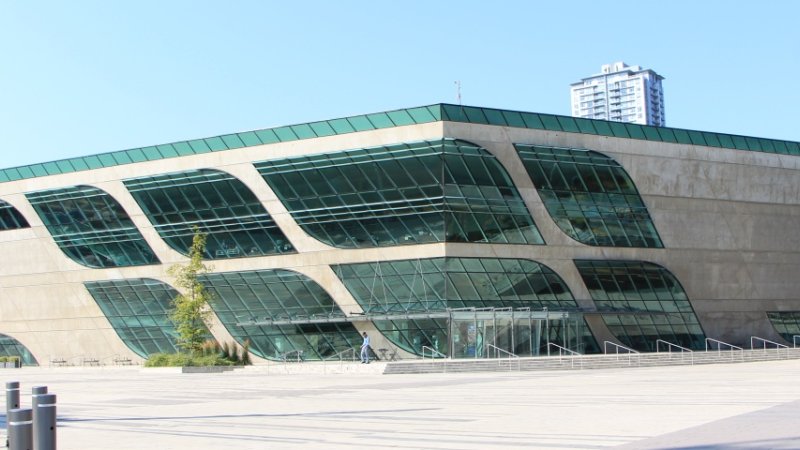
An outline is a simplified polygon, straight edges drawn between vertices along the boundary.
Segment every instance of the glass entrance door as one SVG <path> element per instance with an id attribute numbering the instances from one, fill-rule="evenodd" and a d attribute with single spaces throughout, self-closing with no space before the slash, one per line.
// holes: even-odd
<path id="1" fill-rule="evenodd" d="M 579 314 L 532 311 L 514 311 L 504 309 L 500 310 L 468 310 L 450 311 L 450 357 L 455 358 L 486 358 L 507 357 L 507 352 L 519 356 L 536 356 L 547 353 L 547 345 L 551 342 L 570 349 L 580 343 L 582 318 Z"/>
<path id="2" fill-rule="evenodd" d="M 535 324 L 536 320 L 532 320 L 527 314 L 525 317 L 513 317 L 513 332 L 514 342 L 513 353 L 520 356 L 534 356 L 534 348 L 538 349 L 538 343 L 535 348 L 533 344 L 535 336 L 534 337 Z"/>
<path id="3" fill-rule="evenodd" d="M 495 312 L 493 320 L 487 322 L 484 334 L 486 351 L 483 353 L 488 357 L 505 357 L 509 355 L 503 352 L 514 353 L 514 324 L 511 312 Z"/>

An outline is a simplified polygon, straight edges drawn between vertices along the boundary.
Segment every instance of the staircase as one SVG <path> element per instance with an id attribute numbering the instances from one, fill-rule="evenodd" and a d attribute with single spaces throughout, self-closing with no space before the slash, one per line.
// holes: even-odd
<path id="1" fill-rule="evenodd" d="M 522 357 L 488 359 L 434 359 L 391 362 L 387 363 L 383 374 L 411 374 L 434 373 L 539 371 L 550 370 L 580 370 L 614 368 L 645 367 L 679 365 L 724 364 L 795 359 L 800 359 L 800 348 L 773 348 L 769 349 L 678 352 L 601 354 L 597 355 Z"/>

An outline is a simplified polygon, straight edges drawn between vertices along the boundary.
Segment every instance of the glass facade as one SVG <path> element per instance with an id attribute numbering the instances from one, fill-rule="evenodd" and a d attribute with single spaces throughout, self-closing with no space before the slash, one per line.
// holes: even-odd
<path id="1" fill-rule="evenodd" d="M 195 228 L 207 234 L 206 259 L 219 259 L 252 256 L 259 256 L 294 252 L 294 248 L 253 193 L 238 179 L 222 171 L 204 169 L 129 180 L 124 183 L 160 235 L 171 247 L 185 255 L 189 255 Z"/>
<path id="2" fill-rule="evenodd" d="M 68 188 L 29 193 L 26 196 L 61 250 L 72 259 L 78 263 L 91 268 L 101 268 L 155 264 L 159 262 L 155 255 L 120 204 L 111 196 L 98 188 L 87 186 L 76 186 Z"/>
<path id="3" fill-rule="evenodd" d="M 522 199 L 507 173 L 494 156 L 483 149 L 463 141 L 447 139 L 438 141 L 412 143 L 260 162 L 256 167 L 284 204 L 295 220 L 307 232 L 324 243 L 341 248 L 356 248 L 439 242 L 483 242 L 525 244 L 543 244 L 542 239 Z"/>
<path id="4" fill-rule="evenodd" d="M 0 230 L 8 230 L 24 228 L 30 227 L 27 221 L 15 207 L 0 199 Z"/>
<path id="5" fill-rule="evenodd" d="M 301 352 L 304 359 L 323 359 L 342 351 L 360 346 L 361 340 L 359 333 L 352 324 L 347 322 L 280 325 L 247 325 L 249 321 L 322 317 L 344 317 L 343 313 L 326 291 L 311 279 L 299 273 L 287 270 L 263 270 L 259 271 L 219 273 L 201 275 L 201 281 L 213 297 L 213 309 L 230 334 L 241 344 L 249 340 L 251 352 L 261 357 L 278 360 L 288 353 Z"/>
<path id="6" fill-rule="evenodd" d="M 39 365 L 37 361 L 26 347 L 12 337 L 0 333 L 0 356 L 16 356 L 20 358 L 22 365 L 32 366 Z"/>
<path id="7" fill-rule="evenodd" d="M 173 353 L 179 351 L 175 344 L 178 336 L 175 328 L 169 317 L 169 311 L 172 307 L 172 302 L 179 292 L 163 282 L 151 279 L 126 279 L 120 280 L 85 282 L 85 286 L 111 324 L 116 333 L 133 352 L 144 358 L 153 353 Z"/>
<path id="8" fill-rule="evenodd" d="M 523 357 L 550 354 L 549 349 L 558 354 L 562 351 L 557 347 L 549 346 L 553 344 L 580 353 L 594 353 L 598 350 L 581 313 L 557 311 L 534 311 L 526 308 L 513 310 L 509 308 L 481 308 L 465 310 L 461 309 L 449 311 L 450 338 L 448 355 L 453 358 L 498 358 L 509 357 L 508 353 Z M 439 351 L 440 342 L 434 341 L 432 346 Z"/>
<path id="9" fill-rule="evenodd" d="M 703 349 L 705 337 L 685 291 L 676 278 L 665 268 L 649 262 L 630 261 L 575 260 L 575 264 L 608 328 L 624 345 L 639 351 L 655 351 L 658 338 L 691 349 Z"/>
<path id="10" fill-rule="evenodd" d="M 783 339 L 795 346 L 800 345 L 800 311 L 782 311 L 778 312 L 767 312 L 767 316 L 775 329 Z"/>
<path id="11" fill-rule="evenodd" d="M 598 246 L 662 248 L 662 243 L 645 205 L 632 181 L 624 169 L 614 160 L 597 152 L 584 150 L 514 144 L 548 212 L 561 230 L 577 241 L 587 245 Z"/>
<path id="12" fill-rule="evenodd" d="M 434 258 L 425 259 L 337 265 L 332 268 L 355 299 L 367 314 L 432 312 L 455 308 L 521 308 L 577 311 L 577 305 L 571 293 L 561 278 L 549 268 L 534 261 L 523 259 L 469 258 Z M 443 353 L 447 351 L 448 329 L 447 319 L 376 320 L 374 325 L 394 344 L 412 353 L 421 354 L 423 346 L 432 347 Z M 591 351 L 596 348 L 591 334 L 585 336 L 581 351 Z M 560 341 L 556 324 L 552 325 L 550 337 L 552 342 Z"/>

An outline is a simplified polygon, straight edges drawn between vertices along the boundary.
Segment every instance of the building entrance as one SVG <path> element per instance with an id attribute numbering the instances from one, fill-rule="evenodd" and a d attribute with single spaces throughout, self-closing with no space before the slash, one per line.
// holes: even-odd
<path id="1" fill-rule="evenodd" d="M 536 356 L 547 353 L 552 344 L 576 351 L 582 347 L 582 340 L 584 323 L 582 314 L 573 312 L 558 312 L 503 309 L 482 309 L 450 310 L 449 325 L 450 357 L 455 358 L 489 358 L 506 357 L 512 354 L 518 356 Z"/>

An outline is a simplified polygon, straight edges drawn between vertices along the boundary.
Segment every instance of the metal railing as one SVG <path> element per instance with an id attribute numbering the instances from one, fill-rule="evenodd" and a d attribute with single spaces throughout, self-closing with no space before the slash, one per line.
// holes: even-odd
<path id="1" fill-rule="evenodd" d="M 501 353 L 507 355 L 507 361 L 516 361 L 516 369 L 519 371 L 521 368 L 520 357 L 515 354 L 491 344 L 486 344 L 487 350 L 494 350 L 494 356 L 493 358 L 498 360 L 498 366 L 500 366 L 502 361 L 499 356 Z M 513 368 L 510 364 L 507 370 L 512 370 Z M 492 353 L 486 352 L 490 355 Z"/>
<path id="2" fill-rule="evenodd" d="M 550 356 L 550 346 L 555 347 L 559 349 L 559 356 L 563 356 L 565 353 L 572 356 L 584 356 L 580 353 L 551 342 L 550 342 L 549 344 L 548 342 L 547 348 L 548 356 Z"/>
<path id="3" fill-rule="evenodd" d="M 575 361 L 577 360 L 581 369 L 583 366 L 583 357 L 584 355 L 580 353 L 554 343 L 548 342 L 547 348 L 548 356 L 550 356 L 550 347 L 552 346 L 558 348 L 559 352 L 559 360 L 561 360 L 565 354 L 570 357 L 570 363 L 571 367 L 575 368 Z"/>
<path id="4" fill-rule="evenodd" d="M 634 354 L 638 354 L 639 352 L 635 350 L 620 344 L 615 343 L 611 341 L 604 341 L 604 353 L 608 355 L 608 345 L 611 344 L 615 349 L 617 354 L 619 354 L 619 350 L 621 349 L 626 351 L 626 353 Z"/>
<path id="5" fill-rule="evenodd" d="M 656 340 L 656 352 L 660 354 L 661 344 L 665 345 L 669 354 L 670 352 L 670 358 L 672 355 L 672 349 L 674 348 L 680 350 L 679 353 L 682 361 L 687 353 L 689 354 L 691 364 L 694 365 L 694 357 L 693 350 L 661 339 Z"/>
<path id="6" fill-rule="evenodd" d="M 355 348 L 347 348 L 332 355 L 326 357 L 322 359 L 323 371 L 324 373 L 328 373 L 328 364 L 332 362 L 334 363 L 338 362 L 338 367 L 341 372 L 343 365 L 344 367 L 345 360 L 349 359 L 351 363 L 357 361 L 357 352 Z M 344 357 L 349 354 L 348 358 Z"/>
<path id="7" fill-rule="evenodd" d="M 705 338 L 705 344 L 706 352 L 710 351 L 709 350 L 709 343 L 713 343 L 717 344 L 717 349 L 718 353 L 722 353 L 722 346 L 729 348 L 730 354 L 732 360 L 734 357 L 734 350 L 738 350 L 741 359 L 744 360 L 744 352 L 743 348 L 718 340 L 711 338 Z"/>
<path id="8" fill-rule="evenodd" d="M 629 365 L 633 364 L 633 358 L 637 356 L 637 362 L 639 361 L 638 356 L 639 352 L 635 350 L 625 346 L 609 341 L 604 341 L 604 354 L 608 354 L 608 344 L 612 345 L 615 351 L 618 361 L 620 357 L 620 350 L 625 350 L 625 353 L 621 354 L 627 356 Z"/>
<path id="9" fill-rule="evenodd" d="M 425 360 L 426 356 L 426 350 L 429 350 L 430 356 L 433 359 L 437 358 L 435 357 L 447 358 L 447 355 L 442 353 L 435 349 L 431 347 L 427 346 L 422 346 L 422 359 Z"/>
<path id="10" fill-rule="evenodd" d="M 680 350 L 682 351 L 680 352 L 693 352 L 693 350 L 672 343 L 661 339 L 656 340 L 656 351 L 660 353 L 660 344 L 664 344 L 668 347 L 668 352 L 672 353 L 672 348 L 676 348 Z"/>
<path id="11" fill-rule="evenodd" d="M 357 361 L 357 353 L 355 348 L 348 348 L 327 357 L 323 358 L 323 361 L 337 360 L 341 362 L 345 360 L 344 355 L 350 353 L 350 361 Z"/>
<path id="12" fill-rule="evenodd" d="M 775 350 L 780 354 L 780 349 L 786 349 L 788 353 L 789 346 L 776 342 L 769 340 L 756 336 L 751 336 L 750 342 L 751 344 L 751 350 L 755 350 L 755 342 L 760 342 L 765 353 L 766 353 L 768 349 L 767 345 L 770 344 L 775 346 Z"/>
<path id="13" fill-rule="evenodd" d="M 303 350 L 292 350 L 283 353 L 279 356 L 282 362 L 303 362 Z"/>
<path id="14" fill-rule="evenodd" d="M 487 349 L 489 349 L 494 350 L 494 354 L 493 358 L 499 358 L 499 354 L 502 353 L 506 355 L 509 359 L 511 358 L 515 358 L 519 359 L 519 356 L 515 354 L 491 344 L 486 344 Z"/>

